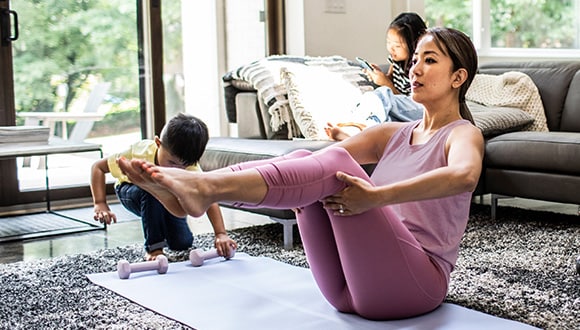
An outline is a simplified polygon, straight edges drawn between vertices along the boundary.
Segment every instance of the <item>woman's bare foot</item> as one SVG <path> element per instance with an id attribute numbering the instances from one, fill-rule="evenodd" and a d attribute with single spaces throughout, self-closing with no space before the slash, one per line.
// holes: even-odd
<path id="1" fill-rule="evenodd" d="M 124 158 L 117 159 L 117 162 L 124 174 L 130 179 L 132 183 L 138 186 L 148 192 L 161 202 L 166 209 L 176 217 L 185 217 L 187 214 L 175 196 L 169 191 L 152 180 L 150 175 L 146 173 L 144 167 L 146 163 L 144 161 L 135 159 L 130 161 Z"/>
<path id="2" fill-rule="evenodd" d="M 163 249 L 157 249 L 146 253 L 144 257 L 145 260 L 148 261 L 154 261 L 158 255 L 163 255 Z"/>
<path id="3" fill-rule="evenodd" d="M 133 183 L 139 186 L 153 195 L 166 207 L 177 202 L 184 211 L 191 216 L 198 217 L 202 216 L 210 205 L 215 201 L 210 198 L 212 190 L 211 186 L 207 183 L 202 174 L 175 168 L 161 167 L 139 160 L 134 159 L 130 162 L 119 160 L 119 165 L 123 171 Z"/>

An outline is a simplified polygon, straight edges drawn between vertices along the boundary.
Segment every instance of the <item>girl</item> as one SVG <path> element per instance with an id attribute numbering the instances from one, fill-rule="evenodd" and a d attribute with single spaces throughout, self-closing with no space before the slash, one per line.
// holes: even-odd
<path id="1" fill-rule="evenodd" d="M 379 66 L 375 64 L 370 64 L 373 70 L 363 69 L 369 80 L 380 86 L 375 91 L 366 93 L 362 96 L 361 101 L 353 113 L 353 121 L 346 123 L 340 123 L 335 126 L 329 123 L 326 131 L 331 139 L 340 141 L 358 132 L 366 127 L 375 125 L 385 121 L 408 121 L 420 119 L 423 113 L 423 107 L 410 98 L 411 88 L 409 78 L 409 72 L 411 61 L 417 41 L 426 29 L 426 25 L 420 16 L 415 13 L 401 13 L 392 21 L 387 30 L 387 37 L 386 42 L 388 53 L 389 69 L 387 73 L 382 72 Z M 347 127 L 356 127 L 354 131 Z"/>

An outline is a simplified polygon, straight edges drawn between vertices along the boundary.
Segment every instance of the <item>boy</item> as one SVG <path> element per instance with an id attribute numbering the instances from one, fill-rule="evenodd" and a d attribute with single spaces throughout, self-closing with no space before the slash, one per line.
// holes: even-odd
<path id="1" fill-rule="evenodd" d="M 156 136 L 153 140 L 143 140 L 133 144 L 128 150 L 99 160 L 92 165 L 91 176 L 91 189 L 94 205 L 94 220 L 109 224 L 116 221 L 116 216 L 110 209 L 106 200 L 106 193 L 105 174 L 110 172 L 117 180 L 115 184 L 115 192 L 122 205 L 131 212 L 141 217 L 145 242 L 145 260 L 153 260 L 162 253 L 165 246 L 173 250 L 186 250 L 192 246 L 193 240 L 193 235 L 187 223 L 187 216 L 179 217 L 172 214 L 153 196 L 130 181 L 121 171 L 116 162 L 119 157 L 129 159 L 136 158 L 143 159 L 164 167 L 173 167 L 201 172 L 198 162 L 205 150 L 209 137 L 207 127 L 202 121 L 193 116 L 180 113 L 171 119 L 163 128 L 160 137 Z M 218 204 L 213 204 L 206 213 L 212 225 L 215 235 L 215 246 L 221 256 L 229 255 L 229 249 L 237 249 L 237 243 L 228 236 L 225 229 L 221 212 Z"/>

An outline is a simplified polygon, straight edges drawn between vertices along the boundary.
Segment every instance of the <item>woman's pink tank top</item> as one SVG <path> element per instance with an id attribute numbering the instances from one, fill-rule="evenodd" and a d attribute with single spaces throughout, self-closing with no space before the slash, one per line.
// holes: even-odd
<path id="1" fill-rule="evenodd" d="M 448 279 L 457 259 L 459 245 L 467 224 L 472 194 L 471 191 L 447 197 L 392 205 L 393 210 L 399 215 L 402 222 L 410 230 L 426 252 L 441 268 L 446 274 Z M 472 124 L 466 120 L 459 120 L 448 124 L 437 131 L 426 143 L 418 145 L 410 145 L 413 129 L 418 125 L 420 121 L 411 122 L 402 127 L 393 135 L 385 148 L 384 152 L 370 179 L 377 185 L 383 185 L 407 179 L 440 167 L 448 166 L 445 151 L 445 144 L 448 137 L 453 128 L 459 125 Z"/>

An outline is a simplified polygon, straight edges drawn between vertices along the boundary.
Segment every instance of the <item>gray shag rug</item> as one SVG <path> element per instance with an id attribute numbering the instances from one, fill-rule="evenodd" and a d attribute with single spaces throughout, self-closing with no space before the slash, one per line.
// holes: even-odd
<path id="1" fill-rule="evenodd" d="M 514 320 L 546 329 L 578 329 L 580 324 L 580 276 L 576 274 L 574 267 L 575 257 L 580 254 L 580 217 L 543 212 L 535 212 L 506 207 L 500 209 L 500 219 L 494 221 L 489 218 L 489 207 L 474 204 L 468 228 L 463 240 L 457 267 L 453 274 L 447 302 L 459 305 L 500 317 Z M 0 265 L 0 329 L 189 329 L 189 327 L 148 310 L 90 282 L 84 274 L 115 271 L 117 260 L 124 258 L 132 262 L 142 261 L 142 245 L 136 245 L 50 259 Z M 297 266 L 308 267 L 299 239 L 292 251 L 282 250 L 282 225 L 271 224 L 230 231 L 231 235 L 240 244 L 239 251 L 255 256 L 265 256 Z M 210 248 L 214 238 L 210 234 L 196 236 L 196 247 Z M 187 253 L 169 253 L 170 261 L 182 261 L 187 259 Z"/>

